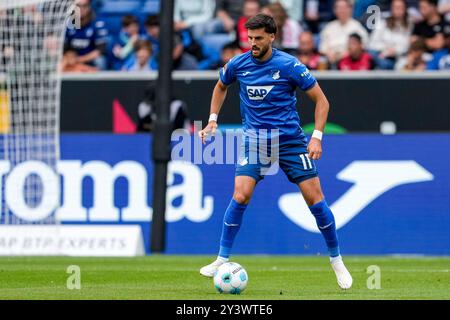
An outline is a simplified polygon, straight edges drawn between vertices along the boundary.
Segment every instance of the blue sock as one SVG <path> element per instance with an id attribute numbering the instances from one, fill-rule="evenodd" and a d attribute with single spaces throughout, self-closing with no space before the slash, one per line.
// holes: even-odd
<path id="1" fill-rule="evenodd" d="M 219 256 L 225 258 L 229 258 L 229 257 L 234 240 L 240 228 L 243 219 L 243 215 L 247 205 L 238 203 L 233 199 L 232 199 L 225 213 L 223 222 L 224 221 L 220 243 L 220 247 Z"/>
<path id="2" fill-rule="evenodd" d="M 340 255 L 340 253 L 337 235 L 334 216 L 327 204 L 325 200 L 323 200 L 309 207 L 310 211 L 314 216 L 316 220 L 317 225 L 323 236 L 326 242 L 328 249 L 330 257 L 336 257 Z"/>

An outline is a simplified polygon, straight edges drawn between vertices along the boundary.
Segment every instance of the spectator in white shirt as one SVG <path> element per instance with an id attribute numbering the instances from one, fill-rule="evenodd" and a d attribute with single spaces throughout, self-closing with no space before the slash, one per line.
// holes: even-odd
<path id="1" fill-rule="evenodd" d="M 281 3 L 277 2 L 268 5 L 263 8 L 262 12 L 269 15 L 273 17 L 277 26 L 278 30 L 276 36 L 273 46 L 279 49 L 286 51 L 290 53 L 296 53 L 299 45 L 299 37 L 303 30 L 298 22 L 290 18 Z"/>
<path id="2" fill-rule="evenodd" d="M 382 19 L 376 26 L 375 30 L 372 32 L 369 43 L 369 48 L 370 52 L 374 58 L 376 64 L 379 69 L 393 69 L 398 58 L 407 52 L 410 44 L 410 39 L 412 28 L 412 24 L 409 20 L 406 3 L 406 0 L 393 0 L 391 4 L 391 15 L 386 19 Z"/>
<path id="3" fill-rule="evenodd" d="M 287 13 L 289 17 L 290 18 L 300 23 L 303 19 L 303 4 L 304 0 L 270 0 L 271 3 L 279 2 L 283 6 Z"/>
<path id="4" fill-rule="evenodd" d="M 356 33 L 361 36 L 363 45 L 366 46 L 368 41 L 368 34 L 364 27 L 356 20 L 352 18 L 352 12 L 353 8 L 351 2 L 348 0 L 337 0 L 334 5 L 334 12 L 337 19 L 328 23 L 324 28 L 320 34 L 320 40 L 319 51 L 327 57 L 331 65 L 335 67 L 337 62 L 347 53 L 347 49 L 349 34 Z"/>
<path id="5" fill-rule="evenodd" d="M 195 39 L 197 40 L 201 39 L 208 29 L 208 25 L 214 16 L 215 4 L 215 0 L 191 0 L 187 1 L 181 0 L 175 0 L 174 11 L 175 31 L 178 32 L 186 29 L 190 29 Z"/>

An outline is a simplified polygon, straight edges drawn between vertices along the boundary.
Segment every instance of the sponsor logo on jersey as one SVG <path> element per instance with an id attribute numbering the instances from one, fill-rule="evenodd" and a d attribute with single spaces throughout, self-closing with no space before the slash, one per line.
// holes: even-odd
<path id="1" fill-rule="evenodd" d="M 259 101 L 264 99 L 273 88 L 275 86 L 247 86 L 247 93 L 250 100 L 255 100 Z"/>
<path id="2" fill-rule="evenodd" d="M 87 39 L 76 38 L 72 40 L 71 43 L 72 46 L 77 49 L 84 49 L 88 47 L 91 40 Z"/>

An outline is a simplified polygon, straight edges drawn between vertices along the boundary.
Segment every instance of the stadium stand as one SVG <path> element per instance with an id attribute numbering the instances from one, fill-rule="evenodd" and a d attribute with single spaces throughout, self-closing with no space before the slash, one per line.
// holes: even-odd
<path id="1" fill-rule="evenodd" d="M 433 49 L 428 48 L 423 57 L 428 70 L 446 69 L 449 63 L 441 63 L 439 68 L 433 60 L 448 59 L 448 34 L 450 34 L 450 22 L 445 18 L 447 14 L 445 1 L 431 0 L 369 0 L 362 1 L 342 0 L 337 1 L 299 0 L 287 1 L 273 0 L 256 0 L 261 5 L 259 11 L 269 13 L 279 6 L 281 11 L 289 15 L 283 19 L 282 33 L 276 47 L 300 58 L 305 55 L 305 49 L 301 47 L 301 35 L 306 32 L 313 37 L 314 47 L 320 48 L 321 69 L 337 69 L 341 59 L 346 55 L 347 51 L 340 53 L 337 61 L 329 61 L 333 55 L 331 51 L 323 48 L 331 48 L 329 37 L 325 39 L 325 35 L 336 34 L 342 35 L 342 30 L 346 30 L 339 47 L 346 51 L 348 47 L 345 38 L 355 31 L 362 35 L 364 48 L 372 57 L 374 70 L 392 70 L 399 69 L 396 63 L 405 60 L 410 52 L 410 46 L 418 40 L 420 34 L 427 45 L 431 43 Z M 198 9 L 215 7 L 214 16 L 207 22 L 202 22 L 202 37 L 195 37 L 198 33 L 198 26 L 181 28 L 177 24 L 175 37 L 183 44 L 184 53 L 194 58 L 197 62 L 188 64 L 188 70 L 213 70 L 222 65 L 221 52 L 224 47 L 233 43 L 240 46 L 243 51 L 249 50 L 244 46 L 245 38 L 242 21 L 248 18 L 248 8 L 255 0 L 200 0 L 189 2 Z M 160 0 L 91 0 L 91 8 L 95 13 L 96 20 L 104 22 L 108 32 L 108 40 L 106 57 L 108 70 L 121 70 L 124 63 L 118 63 L 113 51 L 120 37 L 126 37 L 123 28 L 123 17 L 132 15 L 138 19 L 140 27 L 140 38 L 152 41 L 154 60 L 157 60 L 158 44 L 154 39 L 149 38 L 146 30 L 145 23 L 149 16 L 159 15 Z M 336 28 L 340 20 L 342 3 L 347 3 L 351 11 L 350 21 L 352 27 L 340 24 L 338 32 Z M 220 12 L 229 7 L 229 16 L 235 25 L 230 32 L 225 31 L 223 17 Z M 431 35 L 426 32 L 433 27 L 436 17 L 440 17 L 439 30 Z M 374 6 L 379 9 L 373 13 L 367 8 Z M 236 19 L 239 7 L 241 7 L 241 18 Z M 277 13 L 272 13 L 277 20 Z M 296 39 L 286 39 L 292 36 Z M 290 27 L 295 25 L 295 30 Z M 428 20 L 431 25 L 427 26 Z"/>

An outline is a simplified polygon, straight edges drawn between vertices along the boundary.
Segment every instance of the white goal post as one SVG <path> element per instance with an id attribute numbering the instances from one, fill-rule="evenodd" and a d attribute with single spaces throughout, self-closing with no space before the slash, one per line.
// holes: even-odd
<path id="1" fill-rule="evenodd" d="M 60 156 L 59 139 L 60 89 L 61 83 L 60 66 L 66 29 L 72 19 L 75 8 L 73 4 L 74 0 L 0 0 L 0 157 L 1 207 L 0 224 L 27 224 L 56 223 L 54 212 L 60 202 L 60 181 L 55 169 Z M 22 174 L 26 171 L 27 175 Z"/>

